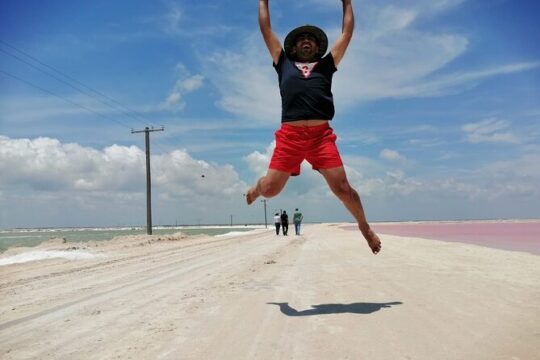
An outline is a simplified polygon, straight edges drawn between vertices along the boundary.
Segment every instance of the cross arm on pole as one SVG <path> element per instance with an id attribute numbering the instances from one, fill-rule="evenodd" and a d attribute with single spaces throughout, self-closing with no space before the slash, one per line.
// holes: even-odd
<path id="1" fill-rule="evenodd" d="M 138 133 L 150 132 L 161 131 L 165 131 L 164 126 L 159 127 L 161 128 L 147 127 L 146 126 L 144 130 L 135 130 L 131 129 L 131 133 L 133 134 Z"/>

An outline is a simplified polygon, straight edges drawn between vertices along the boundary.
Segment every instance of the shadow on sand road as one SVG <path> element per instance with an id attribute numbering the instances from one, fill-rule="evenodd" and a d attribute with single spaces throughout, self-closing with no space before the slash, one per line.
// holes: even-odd
<path id="1" fill-rule="evenodd" d="M 312 309 L 299 311 L 293 308 L 287 303 L 280 303 L 270 302 L 267 304 L 278 305 L 282 313 L 288 316 L 307 316 L 333 314 L 347 313 L 360 314 L 369 314 L 378 311 L 382 308 L 389 308 L 394 305 L 401 305 L 403 302 L 375 303 L 362 303 L 340 304 L 328 304 L 312 305 Z"/>

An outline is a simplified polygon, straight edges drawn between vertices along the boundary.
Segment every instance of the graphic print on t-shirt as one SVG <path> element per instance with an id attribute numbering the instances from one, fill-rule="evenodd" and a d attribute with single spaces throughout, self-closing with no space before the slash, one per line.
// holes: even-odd
<path id="1" fill-rule="evenodd" d="M 307 63 L 295 62 L 296 67 L 301 71 L 304 78 L 308 78 L 310 76 L 313 69 L 318 63 L 319 62 Z"/>

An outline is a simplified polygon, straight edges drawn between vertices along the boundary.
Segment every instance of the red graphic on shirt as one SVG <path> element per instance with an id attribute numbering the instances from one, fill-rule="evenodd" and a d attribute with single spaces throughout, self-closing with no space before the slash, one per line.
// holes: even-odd
<path id="1" fill-rule="evenodd" d="M 296 66 L 301 72 L 304 77 L 304 78 L 308 78 L 311 74 L 313 70 L 318 63 L 319 62 L 309 63 L 302 63 L 296 62 L 295 64 Z"/>

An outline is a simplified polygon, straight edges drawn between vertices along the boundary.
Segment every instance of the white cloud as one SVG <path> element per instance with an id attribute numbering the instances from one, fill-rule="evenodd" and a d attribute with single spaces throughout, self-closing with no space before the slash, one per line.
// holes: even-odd
<path id="1" fill-rule="evenodd" d="M 534 69 L 540 66 L 540 62 L 531 62 L 529 63 L 518 63 L 493 67 L 486 69 L 482 69 L 465 72 L 460 72 L 442 76 L 435 77 L 432 79 L 419 83 L 416 87 L 406 88 L 406 92 L 414 91 L 419 96 L 438 96 L 450 93 L 458 92 L 462 89 L 466 89 L 480 81 L 491 77 L 522 72 Z"/>
<path id="2" fill-rule="evenodd" d="M 160 23 L 164 31 L 170 34 L 177 34 L 180 32 L 180 28 L 183 18 L 184 18 L 183 13 L 179 7 L 174 4 L 172 4 L 169 8 L 167 12 L 163 17 L 162 21 Z"/>
<path id="3" fill-rule="evenodd" d="M 389 32 L 402 30 L 408 27 L 418 16 L 418 12 L 412 9 L 404 9 L 391 5 L 383 7 L 380 11 L 379 15 L 376 19 L 376 23 L 373 28 L 377 30 L 377 34 L 382 35 Z"/>
<path id="4" fill-rule="evenodd" d="M 49 138 L 23 139 L 12 139 L 0 136 L 0 162 L 7 171 L 3 171 L 3 175 L 0 181 L 0 185 L 24 185 L 36 190 L 47 191 L 78 190 L 82 191 L 107 189 L 111 191 L 130 190 L 138 183 L 132 179 L 140 179 L 141 167 L 133 165 L 143 162 L 144 153 L 135 147 L 121 147 L 114 145 L 106 148 L 102 151 L 83 147 L 77 144 L 62 144 L 58 140 Z"/>
<path id="5" fill-rule="evenodd" d="M 248 165 L 249 169 L 258 177 L 260 177 L 266 174 L 275 145 L 275 141 L 268 145 L 264 153 L 260 153 L 259 151 L 255 151 L 245 157 L 244 160 Z"/>
<path id="6" fill-rule="evenodd" d="M 129 147 L 114 145 L 99 150 L 74 144 L 64 144 L 56 139 L 47 138 L 27 139 L 13 139 L 0 135 L 0 162 L 4 170 L 0 182 L 1 188 L 17 188 L 23 186 L 35 191 L 52 192 L 106 193 L 129 192 L 139 192 L 144 188 L 145 176 L 145 152 L 134 145 Z M 184 150 L 176 150 L 169 153 L 153 156 L 151 160 L 153 184 L 162 195 L 169 198 L 188 197 L 192 199 L 209 196 L 226 196 L 244 191 L 245 186 L 231 165 L 218 166 L 193 158 Z"/>
<path id="7" fill-rule="evenodd" d="M 167 2 L 167 8 L 162 15 L 156 16 L 149 16 L 143 21 L 153 25 L 161 31 L 169 36 L 187 38 L 196 38 L 202 36 L 208 37 L 213 36 L 220 36 L 225 33 L 233 31 L 233 27 L 210 21 L 204 23 L 200 22 L 198 18 L 191 15 L 194 13 L 187 10 L 177 2 Z M 208 12 L 213 6 L 206 7 L 208 18 L 211 18 Z"/>
<path id="8" fill-rule="evenodd" d="M 519 182 L 526 181 L 531 181 L 535 193 L 540 193 L 540 186 L 537 185 L 540 183 L 540 162 L 540 152 L 532 152 L 515 159 L 503 161 L 498 161 L 487 165 L 479 169 L 479 176 L 484 176 L 493 179 L 499 179 L 497 180 L 512 178 L 519 179 Z M 536 183 L 533 181 L 538 180 Z"/>
<path id="9" fill-rule="evenodd" d="M 176 67 L 176 71 L 177 81 L 167 97 L 158 107 L 161 110 L 183 110 L 186 104 L 183 99 L 184 95 L 192 92 L 203 86 L 204 82 L 204 76 L 200 75 L 201 74 L 192 75 L 183 64 L 179 63 Z"/>
<path id="10" fill-rule="evenodd" d="M 240 117 L 263 123 L 273 124 L 280 119 L 280 104 L 279 91 L 276 72 L 272 69 L 272 60 L 259 33 L 246 38 L 238 50 L 218 52 L 212 54 L 201 59 L 204 69 L 204 73 L 209 80 L 217 89 L 221 95 L 221 99 L 217 104 L 224 110 Z"/>
<path id="11" fill-rule="evenodd" d="M 399 2 L 402 6 L 414 8 L 424 16 L 426 17 L 435 15 L 440 12 L 448 10 L 461 4 L 467 0 L 403 0 Z M 379 0 L 378 3 L 385 3 L 384 0 Z"/>
<path id="12" fill-rule="evenodd" d="M 358 31 L 352 42 L 336 76 L 334 92 L 337 102 L 341 101 L 344 106 L 354 106 L 359 101 L 370 101 L 387 98 L 406 98 L 438 95 L 445 90 L 447 85 L 443 82 L 435 83 L 431 80 L 427 80 L 431 74 L 444 68 L 447 64 L 461 55 L 467 50 L 468 40 L 461 36 L 449 34 L 433 34 L 422 32 L 405 27 L 403 28 L 385 27 L 380 26 L 369 28 L 362 33 Z M 339 29 L 334 29 L 335 37 Z M 408 16 L 405 10 L 403 16 Z M 388 22 L 384 18 L 381 22 Z"/>
<path id="13" fill-rule="evenodd" d="M 398 161 L 406 159 L 398 152 L 394 150 L 388 149 L 384 149 L 379 153 L 380 158 L 387 160 L 394 161 Z"/>
<path id="14" fill-rule="evenodd" d="M 110 146 L 103 149 L 94 149 L 73 143 L 67 144 L 51 138 L 15 139 L 0 135 L 0 162 L 2 169 L 0 180 L 0 227 L 29 226 L 133 225 L 145 223 L 145 152 L 135 146 Z M 218 165 L 194 158 L 186 150 L 175 150 L 151 157 L 154 224 L 174 224 L 179 218 L 181 223 L 228 223 L 230 213 L 249 222 L 253 222 L 250 208 L 244 205 L 243 194 L 248 187 L 230 164 Z"/>
<path id="15" fill-rule="evenodd" d="M 501 161 L 487 164 L 481 167 L 469 170 L 461 169 L 452 176 L 435 173 L 421 177 L 408 175 L 405 171 L 393 167 L 396 160 L 407 160 L 396 151 L 385 149 L 380 154 L 380 158 L 385 161 L 377 161 L 366 158 L 344 158 L 348 178 L 351 184 L 359 191 L 361 195 L 373 198 L 401 198 L 413 196 L 424 199 L 454 199 L 459 198 L 466 202 L 484 202 L 523 196 L 540 197 L 540 191 L 540 168 L 535 164 L 540 163 L 540 155 L 536 153 L 530 153 L 511 161 Z M 317 198 L 332 196 L 326 184 L 318 173 L 311 171 L 308 163 L 304 162 L 301 176 L 292 178 L 293 185 L 288 184 L 284 192 L 290 196 L 303 196 Z M 253 152 L 245 158 L 251 170 L 258 176 L 265 174 L 274 144 L 270 144 L 265 153 Z M 478 124 L 470 124 L 471 128 L 483 127 Z M 503 126 L 494 124 L 492 128 L 497 129 Z M 390 164 L 385 160 L 391 160 Z"/>
<path id="16" fill-rule="evenodd" d="M 242 182 L 233 167 L 229 165 L 222 166 L 214 165 L 204 161 L 195 159 L 188 154 L 185 150 L 177 150 L 170 153 L 156 156 L 153 164 L 154 184 L 162 188 L 161 192 L 163 197 L 170 198 L 213 198 L 226 197 L 244 192 L 247 186 L 244 182 Z"/>
<path id="17" fill-rule="evenodd" d="M 435 176 L 420 178 L 412 178 L 407 176 L 402 172 L 387 173 L 393 179 L 385 190 L 392 189 L 406 190 L 409 194 L 415 194 L 419 196 L 424 196 L 428 195 L 434 198 L 461 198 L 467 201 L 470 205 L 503 199 L 509 200 L 506 206 L 513 211 L 519 210 L 513 207 L 512 200 L 517 202 L 522 198 L 532 199 L 540 197 L 540 187 L 536 184 L 540 183 L 540 169 L 537 165 L 540 161 L 540 153 L 529 153 L 515 159 L 503 161 L 489 162 L 476 169 L 455 171 L 455 175 L 447 177 Z"/>
<path id="18" fill-rule="evenodd" d="M 423 13 L 429 15 L 454 7 L 462 3 L 467 0 L 401 0 L 399 2 L 400 6 L 414 9 Z M 314 5 L 323 7 L 335 9 L 341 11 L 341 4 L 325 0 L 307 0 L 301 3 L 301 4 L 312 9 Z M 374 0 L 369 2 L 353 2 L 353 6 L 355 6 L 355 10 L 369 10 L 370 7 L 380 8 L 388 5 L 388 0 Z M 360 15 L 362 15 L 362 11 L 357 11 Z"/>
<path id="19" fill-rule="evenodd" d="M 73 144 L 65 144 L 52 138 L 16 139 L 0 136 L 0 163 L 3 171 L 0 180 L 0 200 L 5 204 L 0 226 L 29 222 L 20 219 L 35 218 L 42 225 L 66 224 L 65 218 L 73 218 L 73 224 L 89 224 L 118 222 L 122 224 L 144 222 L 144 153 L 140 148 L 114 145 L 100 150 Z M 503 213 L 512 213 L 512 201 L 540 199 L 540 169 L 537 165 L 540 161 L 539 152 L 531 152 L 513 160 L 494 162 L 472 170 L 462 169 L 449 176 L 434 173 L 424 177 L 412 176 L 384 161 L 365 158 L 345 158 L 348 179 L 364 198 L 374 205 L 407 202 L 408 209 L 396 209 L 393 216 L 404 219 L 409 210 L 430 217 L 429 208 L 419 211 L 425 202 L 444 204 L 461 198 L 461 207 L 509 201 Z M 156 216 L 164 223 L 174 223 L 179 216 L 185 222 L 197 223 L 197 218 L 204 221 L 227 222 L 230 214 L 248 221 L 261 221 L 259 205 L 248 207 L 244 205 L 242 195 L 248 187 L 232 166 L 214 164 L 194 158 L 186 150 L 176 150 L 152 157 L 152 177 Z M 349 219 L 347 212 L 330 191 L 322 176 L 304 162 L 301 177 L 291 177 L 283 193 L 269 201 L 270 209 L 302 207 L 309 210 L 313 219 Z M 274 145 L 272 142 L 263 152 L 253 152 L 244 158 L 250 169 L 258 176 L 265 174 Z M 491 129 L 499 129 L 502 125 L 493 124 Z M 481 126 L 470 124 L 471 129 Z"/>
<path id="20" fill-rule="evenodd" d="M 508 121 L 500 120 L 495 118 L 491 118 L 475 123 L 470 123 L 462 126 L 462 130 L 465 132 L 467 141 L 471 143 L 480 143 L 484 142 L 493 143 L 506 143 L 517 144 L 521 142 L 515 135 L 510 132 L 506 131 L 511 125 Z"/>

